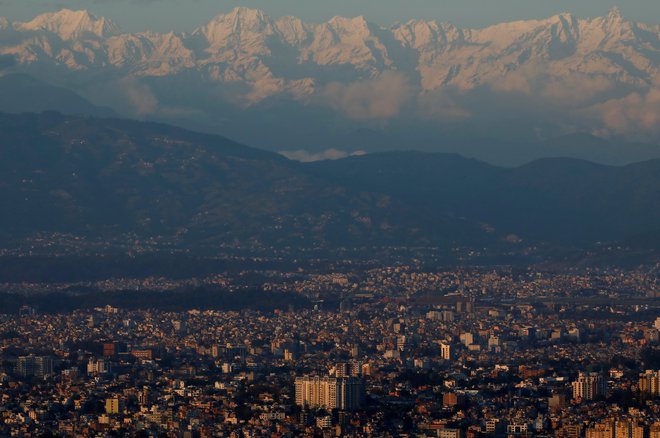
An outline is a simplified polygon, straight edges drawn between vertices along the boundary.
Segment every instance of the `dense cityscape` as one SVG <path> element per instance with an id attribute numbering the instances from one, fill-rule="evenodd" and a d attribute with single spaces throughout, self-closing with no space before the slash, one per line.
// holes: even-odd
<path id="1" fill-rule="evenodd" d="M 157 303 L 141 309 L 107 305 L 56 313 L 28 305 L 0 317 L 0 419 L 0 436 L 236 436 L 399 436 L 404 437 L 549 436 L 599 438 L 658 438 L 660 431 L 660 366 L 657 268 L 632 271 L 614 270 L 551 272 L 508 269 L 460 269 L 431 271 L 414 265 L 328 273 L 272 270 L 227 272 L 203 278 L 170 281 L 165 278 L 113 279 L 84 284 L 111 300 L 116 291 L 171 293 L 181 288 L 213 285 L 238 296 L 258 283 L 265 299 L 273 294 L 292 294 L 302 297 L 299 302 L 265 310 L 255 305 L 231 310 L 182 303 L 178 310 L 161 309 Z M 43 284 L 2 284 L 4 294 L 43 295 Z M 66 290 L 72 283 L 48 288 Z"/>

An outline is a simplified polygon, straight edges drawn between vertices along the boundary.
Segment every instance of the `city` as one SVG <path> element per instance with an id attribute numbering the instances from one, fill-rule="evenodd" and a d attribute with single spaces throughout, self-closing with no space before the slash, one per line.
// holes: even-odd
<path id="1" fill-rule="evenodd" d="M 660 433 L 660 373 L 658 281 L 655 271 L 558 273 L 470 269 L 429 272 L 408 265 L 343 273 L 260 272 L 265 292 L 302 294 L 307 301 L 270 310 L 221 310 L 190 308 L 182 301 L 180 310 L 138 309 L 128 310 L 108 305 L 57 314 L 41 313 L 37 308 L 24 305 L 16 313 L 0 316 L 1 387 L 0 436 L 56 435 L 61 436 L 407 436 L 474 437 L 478 436 L 655 437 Z M 240 295 L 242 276 L 222 275 L 222 286 Z M 111 298 L 111 289 L 134 284 L 127 280 L 101 284 Z M 166 294 L 177 287 L 174 281 L 159 293 Z M 150 282 L 156 289 L 164 280 Z"/>

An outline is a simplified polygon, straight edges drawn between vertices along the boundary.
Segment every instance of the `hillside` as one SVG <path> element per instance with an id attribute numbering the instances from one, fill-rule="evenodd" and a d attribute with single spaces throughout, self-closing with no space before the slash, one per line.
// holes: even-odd
<path id="1" fill-rule="evenodd" d="M 55 112 L 37 115 L 0 115 L 0 207 L 4 213 L 0 219 L 0 225 L 6 238 L 31 235 L 37 232 L 65 232 L 79 235 L 110 236 L 132 232 L 141 237 L 163 236 L 187 244 L 309 246 L 387 244 L 429 244 L 471 240 L 475 227 L 463 220 L 447 219 L 435 216 L 418 217 L 404 204 L 385 195 L 352 190 L 340 184 L 320 182 L 299 163 L 289 161 L 279 155 L 242 146 L 220 137 L 199 134 L 163 125 L 119 120 L 61 116 Z"/>
<path id="2" fill-rule="evenodd" d="M 290 161 L 279 155 L 243 146 L 221 137 L 195 133 L 161 124 L 49 114 L 0 115 L 0 227 L 5 245 L 39 233 L 69 233 L 80 236 L 109 238 L 130 234 L 141 240 L 154 237 L 186 247 L 299 247 L 322 248 L 385 246 L 434 246 L 471 245 L 481 247 L 510 242 L 590 245 L 598 241 L 612 242 L 654 231 L 660 221 L 660 161 L 651 161 L 620 167 L 610 167 L 577 160 L 547 159 L 516 168 L 502 168 L 454 155 L 408 152 L 386 153 L 306 164 Z"/>

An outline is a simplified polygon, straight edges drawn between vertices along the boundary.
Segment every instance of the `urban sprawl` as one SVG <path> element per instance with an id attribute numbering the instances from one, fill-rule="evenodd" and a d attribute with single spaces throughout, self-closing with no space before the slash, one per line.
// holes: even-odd
<path id="1" fill-rule="evenodd" d="M 319 273 L 266 271 L 218 275 L 196 279 L 111 279 L 85 285 L 96 290 L 171 291 L 188 284 L 216 286 L 241 295 L 245 278 L 256 275 L 261 289 L 270 293 L 294 293 L 305 297 L 307 306 L 288 306 L 270 311 L 191 308 L 183 310 L 127 309 L 110 305 L 55 314 L 30 305 L 0 316 L 0 436 L 290 437 L 373 436 L 449 438 L 547 436 L 579 438 L 660 438 L 660 321 L 657 268 L 633 271 L 611 270 L 552 273 L 531 270 L 481 269 L 430 271 L 409 265 L 338 273 Z M 39 294 L 43 284 L 16 283 L 0 285 L 4 294 Z M 48 289 L 65 290 L 72 285 L 59 284 Z"/>

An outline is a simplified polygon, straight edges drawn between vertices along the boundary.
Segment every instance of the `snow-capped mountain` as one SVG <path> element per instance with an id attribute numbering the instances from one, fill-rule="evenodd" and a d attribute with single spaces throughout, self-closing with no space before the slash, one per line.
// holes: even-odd
<path id="1" fill-rule="evenodd" d="M 17 30 L 27 32 L 36 32 L 43 31 L 54 34 L 63 40 L 77 40 L 84 39 L 91 36 L 103 38 L 120 33 L 119 27 L 109 20 L 102 18 L 98 18 L 86 11 L 75 11 L 64 9 L 58 12 L 43 14 L 26 23 L 17 23 L 15 27 Z"/>
<path id="2" fill-rule="evenodd" d="M 15 57 L 20 71 L 69 86 L 113 81 L 132 85 L 130 99 L 158 101 L 159 93 L 173 93 L 184 83 L 188 88 L 204 86 L 221 90 L 220 97 L 246 109 L 273 97 L 305 104 L 318 104 L 338 110 L 354 120 L 394 118 L 404 106 L 412 103 L 429 117 L 466 117 L 476 112 L 459 101 L 472 92 L 522 95 L 573 111 L 569 117 L 601 120 L 606 129 L 619 133 L 630 126 L 657 131 L 660 119 L 655 97 L 660 91 L 660 27 L 628 21 L 615 7 L 607 16 L 585 19 L 565 13 L 545 19 L 504 23 L 480 29 L 461 29 L 451 24 L 425 20 L 413 20 L 387 28 L 370 23 L 363 17 L 335 17 L 324 23 L 307 23 L 296 17 L 271 18 L 262 11 L 239 7 L 188 33 L 122 33 L 116 24 L 83 11 L 67 10 L 41 15 L 26 23 L 12 23 L 0 18 L 0 55 Z M 174 80 L 176 84 L 148 90 L 134 84 L 154 80 Z M 618 111 L 624 114 L 622 123 L 611 115 Z M 630 107 L 646 113 L 642 120 Z M 481 107 L 473 98 L 467 105 Z M 146 112 L 155 106 L 145 105 Z"/>
<path id="3" fill-rule="evenodd" d="M 230 13 L 216 17 L 190 34 L 154 33 L 121 34 L 118 26 L 103 18 L 97 18 L 85 11 L 64 10 L 39 16 L 27 23 L 10 23 L 0 19 L 0 29 L 5 33 L 12 31 L 10 42 L 3 41 L 0 53 L 17 55 L 22 64 L 43 64 L 64 69 L 89 70 L 112 67 L 123 73 L 141 76 L 164 76 L 190 69 L 203 72 L 206 79 L 216 81 L 239 81 L 254 86 L 265 80 L 278 82 L 280 92 L 293 82 L 304 80 L 318 84 L 334 80 L 352 80 L 372 77 L 387 70 L 399 71 L 418 81 L 424 91 L 449 86 L 468 89 L 502 80 L 522 69 L 536 67 L 546 75 L 580 74 L 605 78 L 633 85 L 649 83 L 658 75 L 658 57 L 660 53 L 660 29 L 628 21 L 615 8 L 606 17 L 579 19 L 567 13 L 546 19 L 505 23 L 481 29 L 460 29 L 450 24 L 416 20 L 388 29 L 367 22 L 364 17 L 347 18 L 335 17 L 323 24 L 309 24 L 292 16 L 274 20 L 260 10 L 237 8 Z"/>

